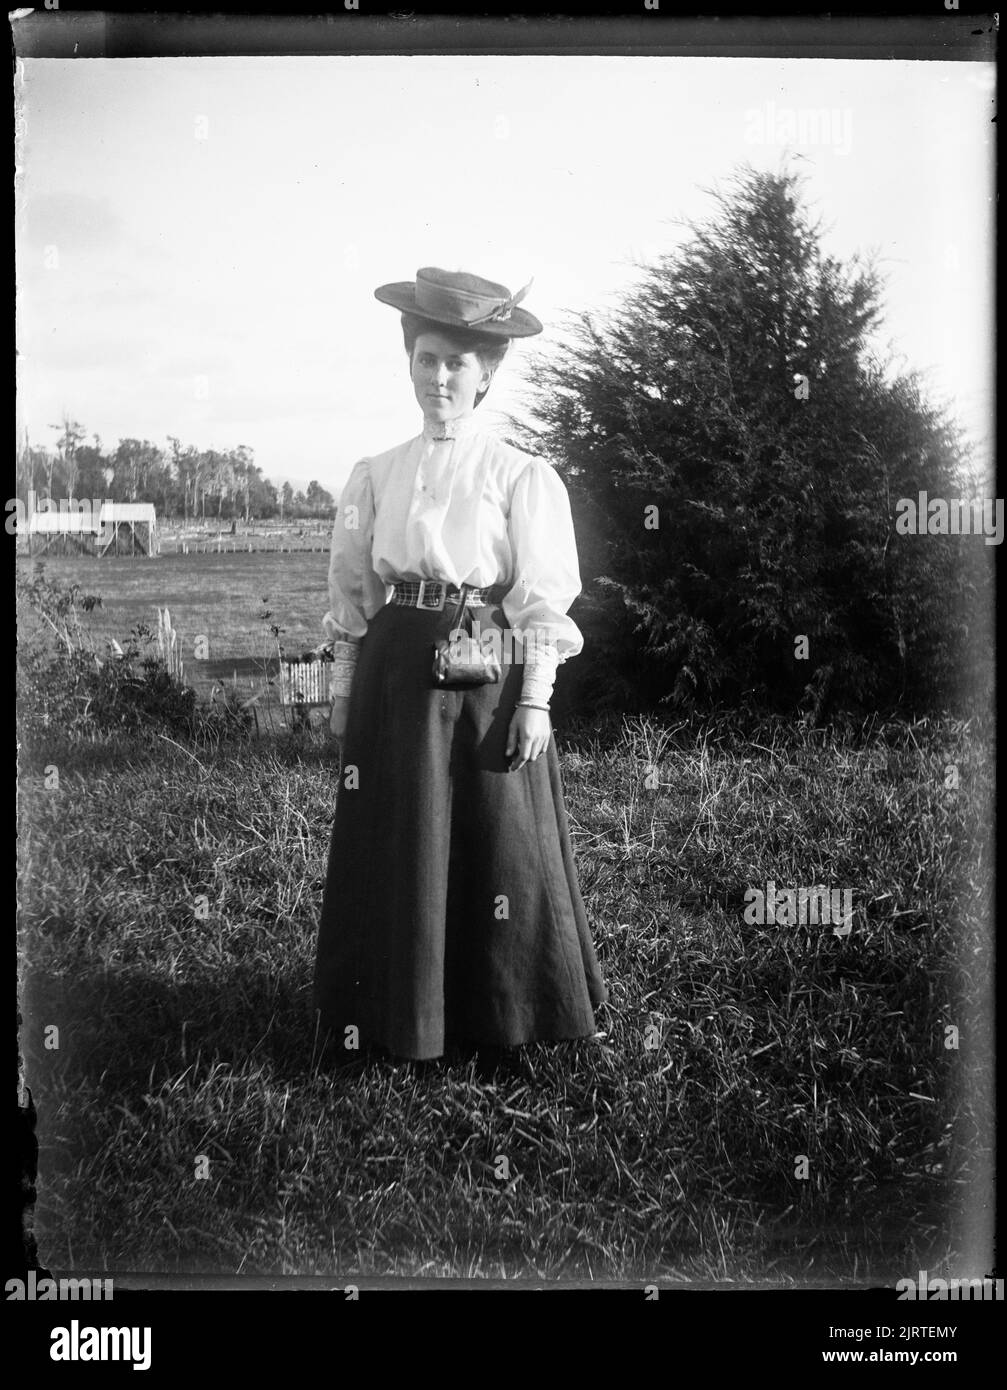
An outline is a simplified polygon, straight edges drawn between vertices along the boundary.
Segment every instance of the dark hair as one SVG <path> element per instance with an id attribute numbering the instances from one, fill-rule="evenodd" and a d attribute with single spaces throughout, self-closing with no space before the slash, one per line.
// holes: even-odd
<path id="1" fill-rule="evenodd" d="M 472 352 L 477 355 L 484 370 L 495 372 L 502 362 L 510 345 L 510 339 L 482 333 L 470 328 L 457 328 L 439 323 L 408 312 L 402 312 L 401 317 L 404 345 L 411 365 L 416 339 L 423 333 L 435 333 L 450 339 L 460 351 Z M 478 406 L 486 394 L 485 390 L 476 395 L 474 405 Z"/>

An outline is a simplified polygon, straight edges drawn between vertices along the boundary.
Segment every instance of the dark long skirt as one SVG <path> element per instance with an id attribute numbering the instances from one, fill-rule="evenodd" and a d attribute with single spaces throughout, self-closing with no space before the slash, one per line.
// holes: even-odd
<path id="1" fill-rule="evenodd" d="M 323 1029 L 341 1049 L 348 1038 L 409 1058 L 428 1059 L 443 1054 L 446 1039 L 498 1046 L 587 1036 L 595 1031 L 594 1005 L 606 999 L 573 861 L 554 739 L 541 759 L 508 773 L 505 750 L 508 728 L 521 690 L 522 666 L 505 664 L 501 683 L 441 691 L 431 683 L 433 643 L 451 628 L 450 615 L 391 604 L 377 612 L 362 643 L 351 695 L 321 917 L 315 975 L 315 999 Z M 483 632 L 507 622 L 499 606 L 471 609 Z"/>

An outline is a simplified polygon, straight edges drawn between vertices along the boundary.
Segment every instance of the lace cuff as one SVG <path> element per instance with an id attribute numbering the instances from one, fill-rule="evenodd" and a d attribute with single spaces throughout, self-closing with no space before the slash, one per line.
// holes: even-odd
<path id="1" fill-rule="evenodd" d="M 336 638 L 333 642 L 333 669 L 330 689 L 333 697 L 348 697 L 351 692 L 355 669 L 359 654 L 359 642 Z"/>
<path id="2" fill-rule="evenodd" d="M 535 704 L 548 705 L 555 681 L 559 658 L 559 654 L 555 646 L 539 643 L 533 646 L 529 652 L 524 668 L 522 687 L 520 699 Z"/>

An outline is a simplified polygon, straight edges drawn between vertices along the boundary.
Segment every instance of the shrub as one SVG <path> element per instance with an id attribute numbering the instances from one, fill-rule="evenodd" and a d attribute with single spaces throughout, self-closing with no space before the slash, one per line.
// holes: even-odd
<path id="1" fill-rule="evenodd" d="M 17 595 L 19 617 L 16 674 L 19 737 L 29 754 L 51 748 L 55 740 L 74 743 L 98 739 L 115 733 L 136 734 L 146 730 L 200 740 L 216 740 L 233 733 L 247 733 L 252 719 L 248 711 L 224 705 L 200 708 L 195 695 L 166 665 L 156 649 L 156 636 L 144 622 L 134 627 L 124 647 L 112 640 L 101 654 L 81 617 L 101 605 L 101 596 L 83 593 L 77 583 L 64 584 L 45 575 L 44 563 L 38 562 L 30 579 L 18 574 Z"/>

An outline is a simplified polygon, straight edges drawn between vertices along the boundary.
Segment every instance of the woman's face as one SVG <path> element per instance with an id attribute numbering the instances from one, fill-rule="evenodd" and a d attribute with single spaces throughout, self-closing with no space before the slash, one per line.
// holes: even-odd
<path id="1" fill-rule="evenodd" d="M 450 337 L 428 331 L 417 336 L 412 355 L 411 374 L 415 395 L 427 420 L 435 423 L 456 418 L 470 412 L 474 407 L 476 395 L 488 388 L 493 373 L 484 368 L 477 354 L 469 351 L 460 351 Z"/>

